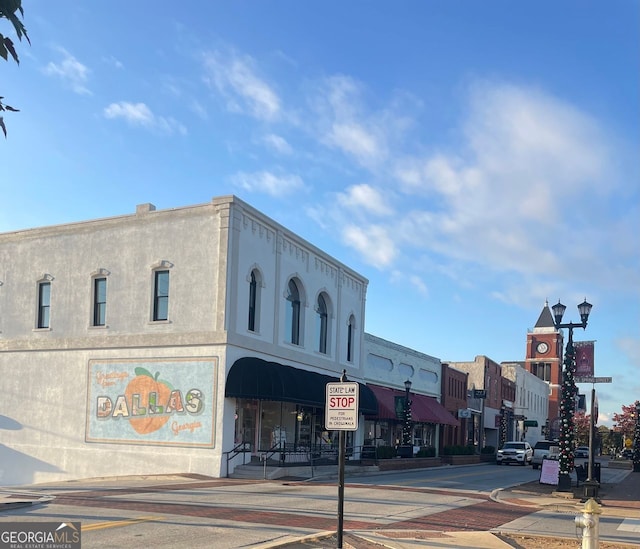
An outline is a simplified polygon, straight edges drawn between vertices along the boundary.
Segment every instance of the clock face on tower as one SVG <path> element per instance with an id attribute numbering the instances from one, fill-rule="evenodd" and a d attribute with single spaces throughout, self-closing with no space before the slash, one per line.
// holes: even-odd
<path id="1" fill-rule="evenodd" d="M 543 354 L 547 353 L 547 352 L 549 349 L 549 345 L 545 342 L 540 342 L 539 344 L 538 342 L 536 349 L 538 353 Z"/>

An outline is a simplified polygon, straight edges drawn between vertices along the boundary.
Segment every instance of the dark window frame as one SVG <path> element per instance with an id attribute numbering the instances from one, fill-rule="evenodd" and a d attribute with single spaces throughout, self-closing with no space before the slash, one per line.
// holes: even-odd
<path id="1" fill-rule="evenodd" d="M 170 278 L 170 270 L 156 270 L 154 273 L 154 284 L 153 315 L 152 317 L 153 321 L 167 321 L 168 319 L 169 296 Z M 166 285 L 163 280 L 166 276 Z"/>
<path id="2" fill-rule="evenodd" d="M 289 303 L 291 318 L 290 335 L 290 343 L 296 345 L 300 345 L 300 322 L 301 306 L 300 291 L 294 279 L 290 279 L 288 283 L 288 291 L 287 300 Z"/>
<path id="3" fill-rule="evenodd" d="M 254 270 L 250 274 L 249 293 L 249 299 L 248 322 L 248 330 L 252 332 L 256 332 L 257 316 L 258 283 L 256 275 Z"/>
<path id="4" fill-rule="evenodd" d="M 38 283 L 38 304 L 37 327 L 39 329 L 45 329 L 50 328 L 51 298 L 51 281 L 43 281 Z"/>
<path id="5" fill-rule="evenodd" d="M 106 326 L 106 321 L 107 290 L 107 277 L 95 277 L 93 280 L 93 305 L 92 326 Z"/>
<path id="6" fill-rule="evenodd" d="M 319 321 L 318 332 L 318 352 L 325 354 L 328 352 L 328 321 L 329 321 L 327 300 L 322 293 L 318 295 L 317 305 L 318 323 Z"/>

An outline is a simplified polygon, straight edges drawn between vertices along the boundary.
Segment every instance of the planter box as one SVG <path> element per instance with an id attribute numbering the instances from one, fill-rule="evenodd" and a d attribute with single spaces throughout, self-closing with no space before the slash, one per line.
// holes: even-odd
<path id="1" fill-rule="evenodd" d="M 634 463 L 630 460 L 611 460 L 608 464 L 608 468 L 623 469 L 632 469 Z"/>
<path id="2" fill-rule="evenodd" d="M 496 460 L 496 454 L 480 454 L 480 462 L 495 462 Z M 469 456 L 467 457 L 471 457 L 473 456 Z"/>
<path id="3" fill-rule="evenodd" d="M 463 465 L 480 463 L 480 455 L 443 455 L 441 458 L 442 462 L 452 465 Z"/>
<path id="4" fill-rule="evenodd" d="M 412 469 L 416 469 L 440 466 L 442 463 L 440 457 L 432 457 L 430 458 L 402 458 L 380 459 L 378 462 L 379 471 L 381 471 Z"/>

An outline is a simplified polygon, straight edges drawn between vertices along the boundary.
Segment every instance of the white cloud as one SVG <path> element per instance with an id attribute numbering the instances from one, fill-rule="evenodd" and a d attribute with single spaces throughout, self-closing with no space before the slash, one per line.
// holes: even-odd
<path id="1" fill-rule="evenodd" d="M 107 56 L 103 56 L 102 61 L 116 68 L 117 69 L 123 69 L 124 67 L 123 63 L 118 59 L 111 55 Z"/>
<path id="2" fill-rule="evenodd" d="M 116 103 L 112 103 L 103 110 L 104 116 L 109 119 L 123 119 L 130 125 L 136 127 L 141 127 L 164 134 L 169 134 L 178 133 L 182 135 L 186 135 L 187 131 L 184 126 L 172 118 L 168 118 L 156 115 L 155 116 L 145 103 L 133 103 L 123 101 Z"/>
<path id="3" fill-rule="evenodd" d="M 372 186 L 367 184 L 359 184 L 347 188 L 345 192 L 338 194 L 338 201 L 340 205 L 354 211 L 359 212 L 365 211 L 380 216 L 386 216 L 391 215 L 393 211 L 380 191 Z"/>
<path id="4" fill-rule="evenodd" d="M 274 134 L 269 134 L 264 136 L 262 140 L 267 147 L 281 155 L 289 155 L 293 153 L 293 149 L 286 139 L 278 135 Z"/>
<path id="5" fill-rule="evenodd" d="M 384 268 L 389 267 L 397 256 L 396 245 L 390 235 L 387 228 L 379 225 L 360 226 L 349 224 L 343 230 L 343 237 L 347 245 L 357 250 L 368 263 L 378 268 Z"/>
<path id="6" fill-rule="evenodd" d="M 394 117 L 388 117 L 386 113 L 371 113 L 367 111 L 359 84 L 353 79 L 343 76 L 335 76 L 322 82 L 311 101 L 316 118 L 315 129 L 317 139 L 329 147 L 337 149 L 355 160 L 362 166 L 372 169 L 384 162 L 388 155 L 387 136 L 395 132 L 395 128 L 388 122 Z"/>
<path id="7" fill-rule="evenodd" d="M 571 106 L 538 91 L 501 85 L 492 87 L 486 84 L 473 89 L 469 116 L 464 123 L 465 142 L 457 150 L 467 151 L 465 155 L 439 152 L 421 157 L 402 157 L 392 169 L 412 206 L 404 218 L 397 234 L 408 246 L 430 249 L 448 257 L 486 265 L 493 270 L 526 273 L 553 274 L 569 268 L 568 259 L 579 247 L 568 253 L 559 246 L 558 231 L 566 231 L 566 225 L 576 221 L 579 207 L 589 193 L 604 193 L 602 182 L 609 174 L 608 146 L 605 139 L 591 119 Z"/>
<path id="8" fill-rule="evenodd" d="M 286 196 L 304 189 L 305 188 L 303 180 L 298 175 L 289 174 L 277 175 L 267 171 L 262 171 L 253 173 L 239 172 L 232 177 L 232 183 L 240 188 L 252 192 L 261 192 L 276 197 Z"/>
<path id="9" fill-rule="evenodd" d="M 89 69 L 72 55 L 61 47 L 59 50 L 63 57 L 62 61 L 55 63 L 51 60 L 42 71 L 47 75 L 59 78 L 77 94 L 86 95 L 91 93 L 86 85 L 88 79 Z"/>
<path id="10" fill-rule="evenodd" d="M 234 53 L 224 54 L 220 52 L 209 52 L 204 57 L 204 64 L 207 71 L 205 81 L 217 89 L 227 100 L 227 108 L 232 111 L 245 113 L 247 112 L 258 119 L 273 120 L 277 118 L 281 111 L 281 102 L 276 92 L 263 80 L 257 76 L 254 59 L 248 56 L 241 57 Z"/>

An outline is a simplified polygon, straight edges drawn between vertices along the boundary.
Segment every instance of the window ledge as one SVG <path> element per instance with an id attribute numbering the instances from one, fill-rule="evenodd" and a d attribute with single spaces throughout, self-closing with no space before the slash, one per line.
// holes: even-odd
<path id="1" fill-rule="evenodd" d="M 49 332 L 53 330 L 49 327 L 45 328 L 35 328 L 31 331 L 36 332 Z"/>
<path id="2" fill-rule="evenodd" d="M 170 320 L 158 320 L 154 321 L 150 321 L 146 324 L 151 325 L 161 325 L 172 324 L 172 321 Z"/>
<path id="3" fill-rule="evenodd" d="M 108 325 L 89 325 L 88 328 L 90 330 L 103 330 L 108 329 L 111 327 Z"/>

